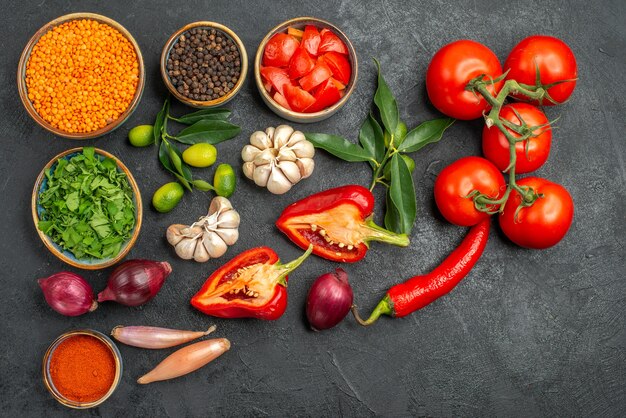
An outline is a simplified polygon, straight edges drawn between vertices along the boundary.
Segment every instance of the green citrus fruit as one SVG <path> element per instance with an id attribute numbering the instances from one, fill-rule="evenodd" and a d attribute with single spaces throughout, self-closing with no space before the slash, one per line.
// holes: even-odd
<path id="1" fill-rule="evenodd" d="M 211 166 L 215 163 L 217 155 L 217 150 L 213 145 L 206 143 L 198 143 L 191 146 L 184 151 L 182 155 L 184 161 L 191 166 L 202 168 Z"/>
<path id="2" fill-rule="evenodd" d="M 154 142 L 153 125 L 140 125 L 131 129 L 128 134 L 128 137 L 131 144 L 136 147 L 144 147 L 150 145 Z"/>
<path id="3" fill-rule="evenodd" d="M 236 183 L 236 179 L 234 171 L 232 167 L 228 164 L 220 164 L 217 168 L 214 175 L 214 182 L 213 186 L 217 194 L 224 197 L 230 197 L 233 193 L 235 189 Z"/>
<path id="4" fill-rule="evenodd" d="M 184 193 L 183 187 L 177 182 L 171 182 L 165 184 L 155 191 L 152 200 L 153 207 L 159 212 L 164 213 L 171 211 L 180 201 Z"/>

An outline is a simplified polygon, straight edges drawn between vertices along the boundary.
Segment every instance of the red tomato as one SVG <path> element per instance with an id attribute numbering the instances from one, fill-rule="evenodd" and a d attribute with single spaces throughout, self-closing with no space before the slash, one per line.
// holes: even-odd
<path id="1" fill-rule="evenodd" d="M 331 69 L 326 64 L 322 62 L 318 62 L 310 73 L 300 79 L 299 82 L 300 86 L 305 90 L 309 92 L 314 88 L 322 83 L 331 77 L 332 73 Z"/>
<path id="2" fill-rule="evenodd" d="M 314 56 L 317 56 L 319 46 L 321 41 L 321 37 L 316 27 L 308 24 L 305 28 L 301 43 L 302 46 L 306 49 L 308 53 Z"/>
<path id="3" fill-rule="evenodd" d="M 436 204 L 445 219 L 454 224 L 462 226 L 472 226 L 491 215 L 477 210 L 472 199 L 467 197 L 472 191 L 477 190 L 491 198 L 499 198 L 506 187 L 503 175 L 493 164 L 484 158 L 469 156 L 460 159 L 445 167 L 438 176 L 434 185 L 434 192 Z"/>
<path id="4" fill-rule="evenodd" d="M 309 73 L 315 66 L 316 62 L 309 54 L 306 49 L 301 46 L 296 51 L 293 55 L 290 61 L 289 66 L 289 76 L 293 79 L 299 78 Z"/>
<path id="5" fill-rule="evenodd" d="M 289 62 L 299 45 L 298 41 L 292 36 L 285 33 L 278 33 L 272 36 L 265 46 L 263 58 L 263 65 L 267 66 L 280 67 L 288 66 Z"/>
<path id="6" fill-rule="evenodd" d="M 552 99 L 558 103 L 562 103 L 569 98 L 576 86 L 577 70 L 576 58 L 570 48 L 560 39 L 549 36 L 536 35 L 528 37 L 515 46 L 505 61 L 504 68 L 510 70 L 506 78 L 515 80 L 522 84 L 536 85 L 536 70 L 539 69 L 541 84 L 546 86 L 559 81 L 571 80 L 549 88 L 548 93 Z M 541 105 L 554 105 L 548 100 L 544 99 Z M 515 98 L 528 101 L 526 97 L 518 94 Z"/>
<path id="7" fill-rule="evenodd" d="M 502 69 L 497 57 L 490 49 L 479 43 L 469 40 L 460 40 L 449 44 L 440 49 L 433 57 L 427 70 L 426 79 L 427 92 L 430 100 L 437 109 L 446 115 L 454 118 L 466 120 L 475 119 L 481 116 L 489 107 L 488 103 L 479 95 L 465 89 L 468 82 L 472 79 L 482 74 L 486 75 L 484 79 L 496 78 L 502 75 Z M 487 86 L 490 93 L 494 95 L 500 90 L 503 82 L 499 82 L 494 85 Z"/>
<path id="8" fill-rule="evenodd" d="M 335 35 L 332 31 L 323 29 L 321 33 L 321 42 L 318 49 L 318 54 L 321 54 L 332 51 L 340 53 L 346 55 L 348 54 L 348 50 L 346 46 L 337 35 Z"/>
<path id="9" fill-rule="evenodd" d="M 273 67 L 262 67 L 260 71 L 263 78 L 267 81 L 271 83 L 275 90 L 284 95 L 284 85 L 288 84 L 291 85 L 292 83 L 290 79 L 286 69 L 279 68 Z"/>
<path id="10" fill-rule="evenodd" d="M 284 95 L 291 109 L 297 112 L 302 112 L 310 106 L 315 102 L 314 96 L 299 87 L 297 87 L 290 85 L 285 85 L 285 93 Z"/>
<path id="11" fill-rule="evenodd" d="M 530 138 L 526 141 L 516 143 L 516 163 L 515 167 L 516 173 L 521 174 L 531 172 L 542 166 L 546 161 L 550 152 L 552 132 L 549 125 L 532 131 L 538 136 Z M 485 124 L 482 136 L 482 146 L 484 157 L 494 163 L 499 170 L 504 171 L 509 165 L 510 159 L 509 142 L 503 133 L 495 126 L 488 128 Z M 534 127 L 548 124 L 548 120 L 543 112 L 535 106 L 525 103 L 512 103 L 502 107 L 500 117 L 520 126 L 522 123 L 513 110 L 517 111 L 527 126 Z M 519 135 L 509 130 L 514 137 L 519 137 Z M 528 153 L 525 152 L 528 145 Z"/>
<path id="12" fill-rule="evenodd" d="M 320 111 L 334 104 L 342 98 L 341 93 L 334 83 L 330 77 L 326 82 L 318 87 L 314 95 L 315 99 L 315 103 L 305 110 L 306 112 L 311 113 Z"/>
<path id="13" fill-rule="evenodd" d="M 542 194 L 530 207 L 523 207 L 517 214 L 517 220 L 515 214 L 521 201 L 521 196 L 516 191 L 512 191 L 503 212 L 499 218 L 499 224 L 504 234 L 513 242 L 523 247 L 538 249 L 548 248 L 558 243 L 566 234 L 573 220 L 574 208 L 573 200 L 567 190 L 560 185 L 539 177 L 527 177 L 517 181 L 518 185 L 532 188 L 536 192 Z"/>
<path id="14" fill-rule="evenodd" d="M 330 67 L 334 78 L 344 84 L 348 84 L 351 76 L 351 66 L 347 56 L 341 54 L 333 51 L 324 54 L 322 57 L 318 58 Z"/>

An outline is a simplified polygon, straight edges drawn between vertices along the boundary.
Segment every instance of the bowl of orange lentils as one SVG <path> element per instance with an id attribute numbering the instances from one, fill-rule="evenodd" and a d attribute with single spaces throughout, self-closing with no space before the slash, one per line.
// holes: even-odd
<path id="1" fill-rule="evenodd" d="M 74 13 L 62 16 L 46 24 L 34 34 L 24 49 L 18 65 L 17 80 L 20 97 L 29 115 L 42 127 L 58 136 L 74 139 L 85 139 L 98 137 L 110 132 L 122 124 L 132 113 L 140 101 L 145 82 L 145 71 L 142 55 L 137 43 L 129 32 L 121 25 L 108 17 L 91 13 Z"/>

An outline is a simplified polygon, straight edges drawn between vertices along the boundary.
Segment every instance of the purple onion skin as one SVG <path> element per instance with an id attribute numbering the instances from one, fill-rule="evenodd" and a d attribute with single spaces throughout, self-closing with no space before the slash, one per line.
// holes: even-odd
<path id="1" fill-rule="evenodd" d="M 63 271 L 42 279 L 37 280 L 43 292 L 46 301 L 51 308 L 62 315 L 69 316 L 78 316 L 96 309 L 98 305 L 95 299 L 92 287 L 80 276 L 74 273 Z"/>
<path id="2" fill-rule="evenodd" d="M 348 280 L 347 274 L 342 268 L 337 268 L 334 272 L 325 274 L 316 279 L 309 291 L 307 298 L 306 311 L 307 318 L 311 327 L 314 331 L 318 331 L 331 328 L 338 324 L 349 312 L 353 302 L 353 292 Z"/>
<path id="3" fill-rule="evenodd" d="M 154 298 L 161 288 L 165 280 L 172 271 L 170 264 L 166 262 L 158 262 L 149 260 L 137 259 L 124 262 L 117 267 L 110 275 L 108 281 L 107 286 L 103 291 L 98 294 L 98 302 L 109 301 L 114 301 L 127 306 L 138 306 L 143 304 Z"/>

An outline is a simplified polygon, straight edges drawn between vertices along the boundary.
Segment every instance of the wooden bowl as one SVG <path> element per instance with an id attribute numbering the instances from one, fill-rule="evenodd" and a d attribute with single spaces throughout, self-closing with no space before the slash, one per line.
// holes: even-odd
<path id="1" fill-rule="evenodd" d="M 44 244 L 57 258 L 74 267 L 89 270 L 95 270 L 104 268 L 116 264 L 126 256 L 137 240 L 142 224 L 142 216 L 143 212 L 141 194 L 136 182 L 128 168 L 117 158 L 113 155 L 103 150 L 96 148 L 95 153 L 103 157 L 107 157 L 115 161 L 119 170 L 125 173 L 133 193 L 133 199 L 135 206 L 135 226 L 132 234 L 128 241 L 124 243 L 119 253 L 114 258 L 98 259 L 94 258 L 84 259 L 78 259 L 71 253 L 52 241 L 53 240 L 37 227 L 42 209 L 38 202 L 39 195 L 47 188 L 47 180 L 44 172 L 55 165 L 57 161 L 63 158 L 69 159 L 76 154 L 82 152 L 83 147 L 78 147 L 64 151 L 56 156 L 46 164 L 39 174 L 35 183 L 31 199 L 32 215 L 36 230 Z"/>
<path id="2" fill-rule="evenodd" d="M 354 90 L 358 79 L 358 60 L 354 47 L 346 35 L 336 26 L 324 20 L 313 17 L 298 17 L 286 21 L 273 28 L 263 39 L 259 46 L 255 57 L 254 66 L 254 75 L 257 87 L 263 100 L 270 108 L 273 112 L 287 120 L 299 123 L 314 123 L 328 118 L 338 111 L 347 101 Z M 351 77 L 346 87 L 346 91 L 344 95 L 337 103 L 321 111 L 313 113 L 302 113 L 287 109 L 278 104 L 270 95 L 265 88 L 260 72 L 261 63 L 265 47 L 270 38 L 277 33 L 282 32 L 286 32 L 289 27 L 303 30 L 306 25 L 312 25 L 320 29 L 327 28 L 333 31 L 344 43 L 347 47 L 349 52 L 348 57 L 352 68 Z"/>
<path id="3" fill-rule="evenodd" d="M 85 409 L 94 407 L 100 405 L 112 395 L 120 383 L 123 370 L 123 364 L 121 354 L 113 341 L 101 332 L 89 329 L 79 329 L 64 333 L 54 340 L 48 348 L 43 359 L 43 376 L 44 384 L 48 390 L 57 401 L 68 407 L 76 409 Z M 111 387 L 103 397 L 97 400 L 90 402 L 81 402 L 69 399 L 62 395 L 55 386 L 50 371 L 50 365 L 53 354 L 59 344 L 67 339 L 79 335 L 83 335 L 95 338 L 97 339 L 110 349 L 114 359 L 116 368 L 113 383 Z"/>
<path id="4" fill-rule="evenodd" d="M 31 38 L 25 47 L 21 55 L 18 66 L 17 75 L 17 81 L 20 98 L 28 113 L 40 126 L 58 136 L 71 139 L 89 139 L 98 137 L 106 134 L 114 130 L 126 121 L 137 107 L 142 95 L 145 83 L 145 71 L 143 59 L 141 52 L 137 43 L 130 33 L 121 25 L 117 22 L 107 17 L 92 13 L 72 13 L 57 18 L 49 22 L 38 30 Z M 51 125 L 41 117 L 34 107 L 28 96 L 28 91 L 26 83 L 26 67 L 33 48 L 42 36 L 52 29 L 66 22 L 80 19 L 88 19 L 97 21 L 106 24 L 121 33 L 132 44 L 136 54 L 139 66 L 139 79 L 135 93 L 128 107 L 119 118 L 102 128 L 90 132 L 82 133 L 70 133 L 62 130 Z"/>
<path id="5" fill-rule="evenodd" d="M 236 33 L 229 28 L 221 24 L 208 21 L 199 21 L 185 25 L 169 37 L 162 51 L 160 67 L 162 78 L 170 93 L 180 101 L 189 106 L 197 108 L 208 108 L 217 107 L 223 105 L 235 97 L 242 87 L 247 76 L 248 64 L 248 59 L 244 44 L 236 34 Z M 182 33 L 194 28 L 215 29 L 220 31 L 227 35 L 236 44 L 240 54 L 241 68 L 239 78 L 233 88 L 225 95 L 217 99 L 206 101 L 199 101 L 191 99 L 180 94 L 173 84 L 167 72 L 167 61 L 169 57 L 171 49 Z"/>

